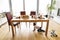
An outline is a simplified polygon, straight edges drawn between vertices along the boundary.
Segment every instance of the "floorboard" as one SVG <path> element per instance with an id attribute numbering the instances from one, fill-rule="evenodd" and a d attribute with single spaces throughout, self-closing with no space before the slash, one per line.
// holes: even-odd
<path id="1" fill-rule="evenodd" d="M 16 28 L 17 30 L 16 29 L 16 33 L 13 39 L 12 35 L 11 28 L 9 33 L 9 28 L 8 23 L 4 24 L 0 29 L 0 40 L 60 40 L 60 24 L 58 24 L 52 20 L 50 20 L 49 25 L 48 36 L 47 38 L 44 34 L 46 33 L 42 32 L 39 33 L 36 31 L 33 32 L 33 28 L 34 28 L 31 23 L 30 29 L 27 24 L 27 28 L 26 26 L 22 26 L 21 24 L 21 30 L 20 28 Z M 50 35 L 51 31 L 51 30 L 55 30 L 57 35 L 59 36 L 57 37 L 52 37 L 50 36 L 51 34 Z M 24 23 L 23 25 L 25 25 Z"/>

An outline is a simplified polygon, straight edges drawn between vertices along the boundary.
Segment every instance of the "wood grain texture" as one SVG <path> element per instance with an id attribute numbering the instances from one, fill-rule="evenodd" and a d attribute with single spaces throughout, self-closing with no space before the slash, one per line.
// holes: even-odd
<path id="1" fill-rule="evenodd" d="M 9 28 L 7 23 L 0 28 L 0 40 L 60 40 L 60 24 L 58 24 L 52 20 L 50 20 L 49 25 L 48 36 L 47 38 L 44 34 L 46 33 L 38 33 L 37 31 L 33 32 L 33 31 L 27 28 L 24 30 L 17 28 L 16 33 L 13 39 L 12 35 L 12 31 L 11 33 L 12 30 L 11 29 L 9 33 Z M 50 36 L 50 32 L 53 28 L 55 30 L 57 35 L 59 36 L 57 37 L 52 37 Z"/>

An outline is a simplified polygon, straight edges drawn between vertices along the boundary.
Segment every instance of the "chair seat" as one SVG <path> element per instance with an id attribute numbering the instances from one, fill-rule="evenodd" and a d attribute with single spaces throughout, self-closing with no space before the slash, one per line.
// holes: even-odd
<path id="1" fill-rule="evenodd" d="M 19 22 L 14 22 L 13 25 L 15 26 L 21 23 Z"/>

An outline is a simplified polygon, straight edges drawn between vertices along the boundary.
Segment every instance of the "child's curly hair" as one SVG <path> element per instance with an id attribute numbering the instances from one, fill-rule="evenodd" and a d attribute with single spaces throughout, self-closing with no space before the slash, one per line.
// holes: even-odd
<path id="1" fill-rule="evenodd" d="M 37 23 L 33 23 L 33 26 L 37 25 L 35 24 Z"/>

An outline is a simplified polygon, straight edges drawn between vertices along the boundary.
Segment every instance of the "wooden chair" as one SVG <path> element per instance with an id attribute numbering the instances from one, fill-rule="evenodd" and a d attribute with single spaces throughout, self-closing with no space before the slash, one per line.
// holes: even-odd
<path id="1" fill-rule="evenodd" d="M 30 17 L 32 15 L 36 15 L 36 12 L 35 11 L 31 11 L 30 13 Z"/>
<path id="2" fill-rule="evenodd" d="M 35 11 L 31 11 L 30 14 L 30 15 L 32 18 L 36 17 L 36 12 Z"/>
<path id="3" fill-rule="evenodd" d="M 10 30 L 11 22 L 10 22 L 13 17 L 12 16 L 10 12 L 5 12 L 6 14 L 7 19 L 9 27 L 9 32 Z M 17 22 L 12 25 L 14 25 L 15 29 L 16 32 L 16 27 L 15 26 L 19 26 L 17 25 L 21 23 L 19 22 Z"/>
<path id="4" fill-rule="evenodd" d="M 35 11 L 31 11 L 30 14 L 31 17 L 34 18 L 36 17 L 36 12 Z M 42 21 L 41 24 L 41 28 L 43 24 L 43 23 Z M 40 16 L 41 18 L 43 17 L 41 16 Z M 35 23 L 36 25 L 36 22 Z M 34 23 L 33 22 L 33 24 L 34 24 Z"/>
<path id="5" fill-rule="evenodd" d="M 21 15 L 26 15 L 26 12 L 25 11 L 21 11 L 20 14 Z"/>
<path id="6" fill-rule="evenodd" d="M 36 11 L 31 11 L 30 14 L 31 18 L 35 18 L 36 16 Z M 30 24 L 29 22 L 29 26 L 30 28 Z"/>
<path id="7" fill-rule="evenodd" d="M 26 11 L 21 11 L 20 14 L 21 17 L 19 18 L 26 19 L 29 17 L 26 15 Z M 27 21 L 26 23 L 26 28 L 27 26 Z"/>
<path id="8" fill-rule="evenodd" d="M 26 12 L 24 11 L 22 11 L 20 12 L 21 18 L 25 15 L 26 15 Z"/>

